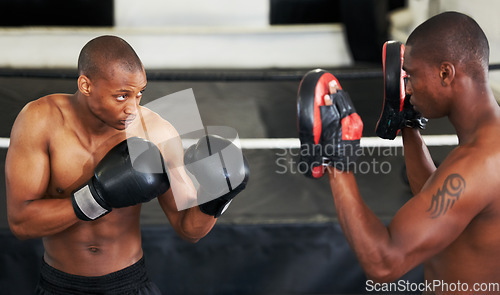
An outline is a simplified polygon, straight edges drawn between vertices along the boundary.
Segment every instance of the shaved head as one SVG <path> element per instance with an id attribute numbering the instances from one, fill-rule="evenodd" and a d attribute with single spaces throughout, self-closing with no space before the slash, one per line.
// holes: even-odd
<path id="1" fill-rule="evenodd" d="M 484 79 L 487 77 L 489 60 L 489 46 L 487 38 L 484 33 L 475 20 L 466 15 L 456 12 L 446 12 L 435 16 L 424 22 L 413 31 L 409 37 L 406 45 L 412 48 L 411 52 L 413 57 L 420 58 L 431 64 L 438 66 L 445 61 L 453 63 L 454 65 L 462 68 L 464 73 L 475 79 Z"/>
<path id="2" fill-rule="evenodd" d="M 78 71 L 79 75 L 84 75 L 91 79 L 97 79 L 105 77 L 109 72 L 111 65 L 120 67 L 125 70 L 132 72 L 137 71 L 143 71 L 143 67 L 142 63 L 132 47 L 124 40 L 115 36 L 100 36 L 88 42 L 81 50 L 78 61 Z"/>

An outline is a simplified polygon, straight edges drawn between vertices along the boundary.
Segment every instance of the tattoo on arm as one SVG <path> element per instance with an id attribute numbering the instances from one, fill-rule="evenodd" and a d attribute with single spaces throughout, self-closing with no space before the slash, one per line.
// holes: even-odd
<path id="1" fill-rule="evenodd" d="M 452 208 L 454 204 L 459 198 L 462 195 L 466 185 L 464 178 L 458 174 L 450 174 L 445 180 L 442 188 L 440 188 L 432 198 L 430 208 L 426 211 L 430 212 L 432 218 L 436 218 L 445 214 L 447 210 Z"/>

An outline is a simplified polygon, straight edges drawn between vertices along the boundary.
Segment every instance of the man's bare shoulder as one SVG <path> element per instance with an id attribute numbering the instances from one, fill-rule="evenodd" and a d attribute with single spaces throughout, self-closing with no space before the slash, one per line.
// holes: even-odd
<path id="1" fill-rule="evenodd" d="M 484 205 L 492 204 L 490 202 L 500 203 L 500 198 L 498 197 L 500 190 L 500 183 L 497 178 L 498 172 L 498 167 L 500 167 L 500 140 L 498 136 L 493 136 L 494 133 L 488 134 L 485 132 L 500 132 L 500 127 L 486 129 L 478 133 L 475 139 L 465 144 L 461 144 L 454 149 L 441 164 L 438 168 L 433 178 L 443 179 L 452 174 L 456 174 L 463 178 L 466 184 L 466 191 L 472 195 L 475 203 L 482 200 Z"/>
<path id="2" fill-rule="evenodd" d="M 38 133 L 44 130 L 49 132 L 53 127 L 54 123 L 61 119 L 65 108 L 68 108 L 70 95 L 62 94 L 54 94 L 45 96 L 26 104 L 18 115 L 14 124 L 13 129 L 14 136 L 18 133 L 22 131 L 22 133 Z"/>
<path id="3" fill-rule="evenodd" d="M 159 114 L 148 108 L 143 106 L 140 107 L 140 108 L 142 116 L 146 122 L 155 123 L 166 123 L 169 125 L 171 125 L 167 120 L 159 115 Z"/>
<path id="4" fill-rule="evenodd" d="M 167 140 L 180 137 L 177 131 L 172 124 L 155 112 L 145 107 L 141 107 L 140 118 L 137 118 L 134 125 L 136 130 L 140 132 L 146 132 L 150 140 L 154 142 L 164 142 Z"/>
<path id="5" fill-rule="evenodd" d="M 26 104 L 22 110 L 19 115 L 22 116 L 33 117 L 41 121 L 44 120 L 52 120 L 57 118 L 56 116 L 61 114 L 66 107 L 67 109 L 69 105 L 70 95 L 64 94 L 52 94 L 40 98 L 30 102 Z"/>

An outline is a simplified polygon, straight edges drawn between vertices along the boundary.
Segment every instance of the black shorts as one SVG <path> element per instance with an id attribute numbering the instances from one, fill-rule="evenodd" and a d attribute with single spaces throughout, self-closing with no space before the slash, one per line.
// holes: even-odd
<path id="1" fill-rule="evenodd" d="M 91 277 L 79 276 L 65 273 L 54 268 L 49 265 L 43 260 L 42 263 L 39 281 L 35 291 L 35 295 L 73 295 L 108 294 L 161 295 L 161 292 L 155 284 L 148 279 L 144 258 L 141 258 L 138 262 L 124 269 L 102 276 Z"/>

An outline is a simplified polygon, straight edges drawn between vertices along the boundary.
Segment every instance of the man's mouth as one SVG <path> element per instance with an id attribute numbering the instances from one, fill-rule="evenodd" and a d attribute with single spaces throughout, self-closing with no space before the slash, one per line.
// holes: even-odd
<path id="1" fill-rule="evenodd" d="M 124 120 L 121 120 L 120 122 L 125 125 L 130 125 L 135 119 L 135 117 L 131 117 Z"/>

